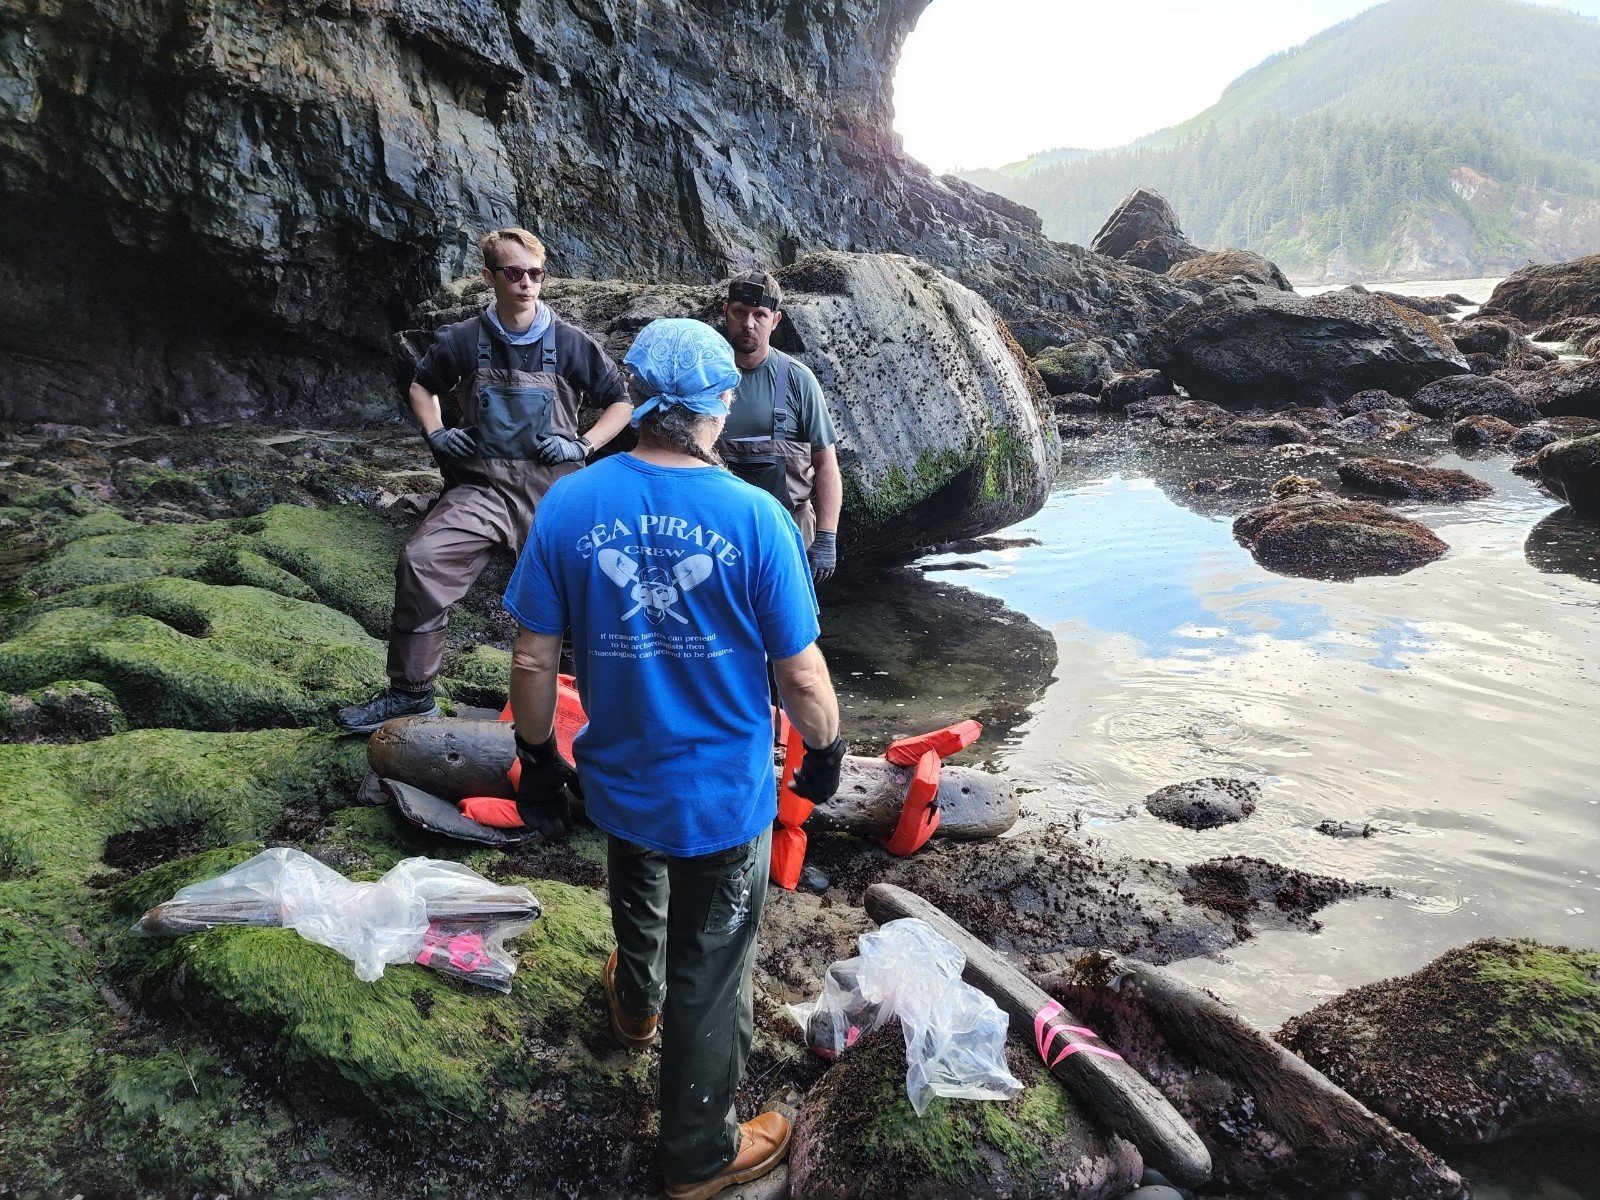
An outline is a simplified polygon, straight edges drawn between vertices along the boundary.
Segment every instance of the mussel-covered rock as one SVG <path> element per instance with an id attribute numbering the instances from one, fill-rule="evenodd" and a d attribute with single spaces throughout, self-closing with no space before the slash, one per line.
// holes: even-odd
<path id="1" fill-rule="evenodd" d="M 1600 315 L 1600 253 L 1556 264 L 1531 264 L 1518 270 L 1498 284 L 1484 308 L 1486 312 L 1503 313 L 1527 322 L 1549 322 L 1562 318 Z"/>
<path id="2" fill-rule="evenodd" d="M 1277 1035 L 1280 1041 L 1362 1102 L 1403 1129 L 1435 1142 L 1453 1143 L 1492 1141 L 1533 1126 L 1558 1126 L 1591 1131 L 1600 1125 L 1600 953 L 1545 946 L 1533 941 L 1491 939 L 1452 950 L 1414 974 L 1356 988 L 1288 1021 Z"/>
<path id="3" fill-rule="evenodd" d="M 1341 499 L 1318 487 L 1281 488 L 1282 481 L 1273 491 L 1282 497 L 1263 507 L 1242 513 L 1234 522 L 1234 535 L 1262 565 L 1285 574 L 1334 579 L 1349 579 L 1365 575 L 1401 574 L 1439 558 L 1449 547 L 1429 529 L 1376 503 Z"/>
<path id="4" fill-rule="evenodd" d="M 1439 501 L 1475 499 L 1490 495 L 1493 490 L 1489 484 L 1460 470 L 1426 467 L 1399 460 L 1366 457 L 1344 461 L 1337 469 L 1340 479 L 1345 485 L 1360 491 L 1386 496 Z"/>

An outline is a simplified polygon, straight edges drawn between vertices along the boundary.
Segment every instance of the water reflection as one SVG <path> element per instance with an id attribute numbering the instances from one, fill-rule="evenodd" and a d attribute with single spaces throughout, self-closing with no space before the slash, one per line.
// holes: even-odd
<path id="1" fill-rule="evenodd" d="M 982 721 L 987 731 L 974 753 L 988 754 L 1004 742 L 1051 683 L 1057 660 L 1055 640 L 1035 622 L 996 599 L 904 568 L 873 578 L 869 583 L 843 584 L 828 594 L 822 617 L 821 643 L 840 695 L 847 738 L 869 753 L 896 737 L 923 732 L 972 716 Z"/>
<path id="2" fill-rule="evenodd" d="M 1524 548 L 1528 562 L 1542 572 L 1569 574 L 1588 581 L 1600 583 L 1600 522 L 1575 515 L 1567 508 L 1561 508 L 1542 520 L 1530 531 Z"/>
<path id="3" fill-rule="evenodd" d="M 1334 583 L 1270 575 L 1231 539 L 1231 510 L 1207 511 L 1174 482 L 1215 471 L 1215 452 L 1163 447 L 1157 471 L 1140 474 L 1137 455 L 1108 456 L 1078 468 L 1040 514 L 1007 532 L 1039 539 L 1039 546 L 924 560 L 925 569 L 966 560 L 983 568 L 944 576 L 993 596 L 1051 631 L 1060 657 L 1056 676 L 1003 755 L 1003 768 L 1028 787 L 1035 821 L 1086 812 L 1109 849 L 1182 862 L 1239 852 L 1396 889 L 1395 898 L 1329 909 L 1323 935 L 1265 936 L 1234 951 L 1227 962 L 1180 965 L 1267 1028 L 1345 987 L 1418 968 L 1448 948 L 1482 936 L 1531 936 L 1559 944 L 1600 945 L 1600 789 L 1592 754 L 1600 709 L 1600 587 L 1583 576 L 1541 573 L 1533 549 L 1552 530 L 1580 549 L 1584 532 L 1549 516 L 1554 502 L 1508 471 L 1508 458 L 1474 461 L 1435 452 L 1436 461 L 1490 480 L 1496 494 L 1469 504 L 1396 506 L 1437 531 L 1452 547 L 1444 558 L 1409 575 Z M 1162 784 L 1215 772 L 1256 778 L 1265 786 L 1261 810 L 1242 824 L 1200 834 L 1164 825 L 1142 811 L 1143 796 Z M 1323 819 L 1373 823 L 1372 838 L 1335 839 L 1314 831 Z M 1590 523 L 1587 548 L 1593 554 L 1600 528 Z"/>

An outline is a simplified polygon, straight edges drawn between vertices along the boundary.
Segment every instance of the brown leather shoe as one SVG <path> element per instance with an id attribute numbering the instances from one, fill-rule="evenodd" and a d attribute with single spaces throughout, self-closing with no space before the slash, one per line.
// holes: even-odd
<path id="1" fill-rule="evenodd" d="M 618 951 L 613 949 L 603 972 L 603 986 L 607 1000 L 612 1030 L 619 1043 L 628 1050 L 644 1050 L 657 1038 L 659 1020 L 658 1014 L 642 1018 L 631 1017 L 622 1011 L 615 991 L 615 975 L 618 962 Z"/>
<path id="2" fill-rule="evenodd" d="M 704 1200 L 732 1186 L 748 1182 L 764 1175 L 779 1165 L 785 1158 L 789 1147 L 791 1132 L 791 1123 L 781 1112 L 768 1112 L 740 1125 L 739 1150 L 734 1160 L 717 1175 L 700 1182 L 669 1185 L 665 1191 L 669 1200 Z"/>

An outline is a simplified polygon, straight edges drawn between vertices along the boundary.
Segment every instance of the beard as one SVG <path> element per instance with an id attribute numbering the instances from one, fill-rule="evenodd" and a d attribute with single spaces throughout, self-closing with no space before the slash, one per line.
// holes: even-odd
<path id="1" fill-rule="evenodd" d="M 753 334 L 729 334 L 729 341 L 736 351 L 743 353 L 748 353 L 759 347 L 759 341 Z"/>

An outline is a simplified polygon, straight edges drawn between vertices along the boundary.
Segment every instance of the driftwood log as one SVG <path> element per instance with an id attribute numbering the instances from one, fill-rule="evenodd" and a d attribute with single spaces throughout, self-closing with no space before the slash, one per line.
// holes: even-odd
<path id="1" fill-rule="evenodd" d="M 515 755 L 511 725 L 500 721 L 412 717 L 389 722 L 371 736 L 368 746 L 369 766 L 378 777 L 399 781 L 453 802 L 469 796 L 514 796 L 506 775 Z M 832 800 L 818 806 L 805 825 L 810 832 L 839 831 L 876 839 L 893 833 L 912 773 L 881 758 L 845 757 L 839 792 Z M 938 799 L 943 814 L 935 836 L 957 840 L 993 838 L 1009 830 L 1019 817 L 1021 800 L 1005 778 L 970 768 L 947 765 L 942 770 Z"/>
<path id="2" fill-rule="evenodd" d="M 1289 1050 L 1249 1026 L 1221 1001 L 1159 967 L 1110 953 L 1095 951 L 1046 984 L 1081 1012 L 1089 1012 L 1098 1028 L 1111 1030 L 1131 1058 L 1136 1057 L 1214 1148 L 1216 1184 L 1245 1194 L 1318 1195 L 1356 1190 L 1394 1200 L 1459 1200 L 1468 1193 L 1459 1175 L 1429 1150 L 1359 1102 Z M 1231 1104 L 1218 1105 L 1218 1095 L 1231 1096 Z"/>
<path id="3" fill-rule="evenodd" d="M 1051 1030 L 1052 1024 L 1065 1028 L 1082 1024 L 1016 968 L 929 902 L 895 885 L 875 884 L 867 890 L 864 902 L 868 915 L 878 923 L 911 916 L 925 921 L 961 949 L 967 960 L 963 978 L 993 999 L 1010 1018 L 1012 1035 L 1023 1037 L 1040 1049 L 1050 1070 L 1113 1131 L 1133 1143 L 1147 1162 L 1180 1186 L 1197 1187 L 1210 1179 L 1211 1155 L 1200 1138 L 1160 1092 L 1119 1057 L 1108 1057 L 1099 1052 L 1062 1053 L 1068 1038 L 1076 1042 L 1082 1035 Z"/>

